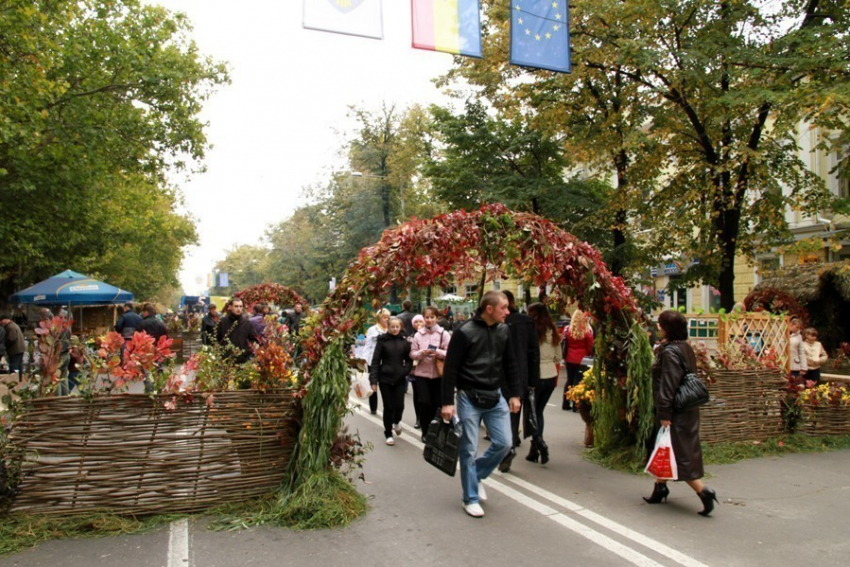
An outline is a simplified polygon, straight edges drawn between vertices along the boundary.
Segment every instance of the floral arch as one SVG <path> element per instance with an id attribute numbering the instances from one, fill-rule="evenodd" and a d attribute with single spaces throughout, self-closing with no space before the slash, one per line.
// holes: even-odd
<path id="1" fill-rule="evenodd" d="M 252 309 L 253 305 L 257 303 L 272 303 L 280 307 L 291 306 L 297 303 L 306 304 L 305 299 L 300 296 L 294 289 L 277 283 L 261 283 L 246 288 L 234 294 L 234 297 L 242 299 L 246 306 L 246 310 Z"/>
<path id="2" fill-rule="evenodd" d="M 645 411 L 647 403 L 651 404 L 649 367 L 651 353 L 646 335 L 636 323 L 637 303 L 622 279 L 612 275 L 598 250 L 545 219 L 529 213 L 514 212 L 499 204 L 490 204 L 472 212 L 458 211 L 423 220 L 414 220 L 385 231 L 377 244 L 363 249 L 302 333 L 303 373 L 304 381 L 303 428 L 293 465 L 295 479 L 320 472 L 330 462 L 330 447 L 345 415 L 348 390 L 346 353 L 355 333 L 369 316 L 367 307 L 379 307 L 382 295 L 392 284 L 402 288 L 449 284 L 450 278 L 479 280 L 486 269 L 487 279 L 509 275 L 528 285 L 552 287 L 551 298 L 565 306 L 567 297 L 596 317 L 597 349 L 604 362 L 595 366 L 597 395 L 594 411 L 598 425 L 606 430 L 597 432 L 597 446 L 622 444 L 626 428 L 642 431 L 637 441 L 651 432 L 651 412 Z M 630 365 L 641 372 L 629 371 Z"/>

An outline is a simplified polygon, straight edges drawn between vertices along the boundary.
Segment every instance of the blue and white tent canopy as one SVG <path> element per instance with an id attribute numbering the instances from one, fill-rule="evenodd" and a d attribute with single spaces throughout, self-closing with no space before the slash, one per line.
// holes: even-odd
<path id="1" fill-rule="evenodd" d="M 16 293 L 9 298 L 9 302 L 13 304 L 30 304 L 50 306 L 57 305 L 101 305 L 120 304 L 133 299 L 133 293 L 70 270 L 66 270 L 26 289 Z"/>

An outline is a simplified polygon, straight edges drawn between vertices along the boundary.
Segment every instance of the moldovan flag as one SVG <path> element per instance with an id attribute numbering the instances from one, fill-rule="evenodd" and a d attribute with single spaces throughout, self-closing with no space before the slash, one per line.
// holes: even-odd
<path id="1" fill-rule="evenodd" d="M 412 0 L 412 23 L 413 39 L 412 44 L 414 48 L 444 52 L 479 58 L 482 57 L 480 15 L 479 0 Z"/>
<path id="2" fill-rule="evenodd" d="M 510 60 L 511 64 L 569 73 L 571 70 L 569 48 L 570 49 L 567 0 L 511 0 L 511 39 Z"/>
<path id="3" fill-rule="evenodd" d="M 378 39 L 383 39 L 382 12 L 381 0 L 304 0 L 303 9 L 303 28 L 319 30 Z"/>

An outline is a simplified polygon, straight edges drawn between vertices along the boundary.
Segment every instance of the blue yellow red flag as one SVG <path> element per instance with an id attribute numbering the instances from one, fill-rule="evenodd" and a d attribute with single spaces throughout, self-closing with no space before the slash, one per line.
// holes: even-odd
<path id="1" fill-rule="evenodd" d="M 304 0 L 303 7 L 303 27 L 305 28 L 378 39 L 383 39 L 382 8 L 381 0 Z"/>
<path id="2" fill-rule="evenodd" d="M 412 44 L 414 48 L 444 52 L 482 58 L 481 39 L 480 8 L 479 0 L 411 0 L 412 26 Z"/>
<path id="3" fill-rule="evenodd" d="M 511 39 L 510 60 L 511 64 L 567 73 L 571 71 L 568 14 L 567 0 L 511 0 Z"/>

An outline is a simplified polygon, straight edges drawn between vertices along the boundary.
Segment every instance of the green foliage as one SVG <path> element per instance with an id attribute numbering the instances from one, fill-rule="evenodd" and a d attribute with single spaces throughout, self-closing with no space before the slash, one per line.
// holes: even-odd
<path id="1" fill-rule="evenodd" d="M 224 66 L 202 58 L 187 35 L 191 28 L 185 18 L 135 0 L 86 0 L 71 3 L 13 0 L 4 4 L 0 27 L 3 49 L 0 65 L 0 187 L 0 237 L 5 247 L 0 263 L 0 292 L 4 293 L 72 266 L 148 297 L 174 282 L 184 246 L 195 241 L 194 227 L 187 216 L 177 212 L 181 199 L 167 184 L 166 173 L 202 159 L 207 145 L 199 115 L 201 104 L 215 87 L 228 81 Z"/>
<path id="2" fill-rule="evenodd" d="M 637 320 L 632 325 L 629 331 L 627 363 L 627 376 L 626 387 L 628 412 L 627 417 L 630 422 L 637 421 L 635 448 L 642 460 L 646 459 L 645 450 L 646 444 L 652 434 L 655 422 L 654 403 L 652 389 L 652 367 L 654 356 L 647 332 Z"/>

